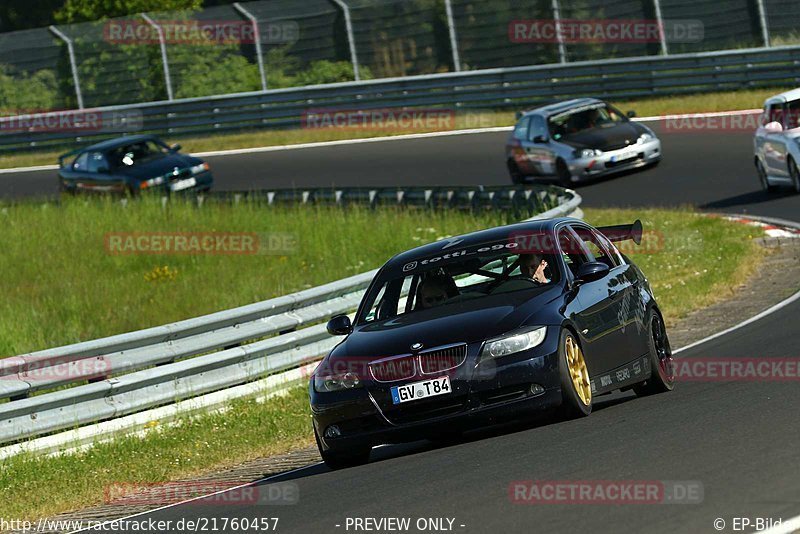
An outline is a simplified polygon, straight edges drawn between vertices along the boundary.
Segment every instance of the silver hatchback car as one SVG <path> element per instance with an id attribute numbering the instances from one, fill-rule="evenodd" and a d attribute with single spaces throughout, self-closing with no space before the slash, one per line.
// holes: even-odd
<path id="1" fill-rule="evenodd" d="M 791 187 L 800 194 L 800 174 L 797 169 L 800 161 L 800 88 L 771 97 L 766 100 L 758 129 L 754 137 L 754 161 L 762 188 L 769 192 L 782 185 Z"/>
<path id="2" fill-rule="evenodd" d="M 658 163 L 662 155 L 660 141 L 652 130 L 640 123 L 630 121 L 633 113 L 624 114 L 609 104 L 595 98 L 579 98 L 560 102 L 528 110 L 522 113 L 506 144 L 506 161 L 512 181 L 518 184 L 524 183 L 533 178 L 555 179 L 566 187 L 582 180 Z"/>

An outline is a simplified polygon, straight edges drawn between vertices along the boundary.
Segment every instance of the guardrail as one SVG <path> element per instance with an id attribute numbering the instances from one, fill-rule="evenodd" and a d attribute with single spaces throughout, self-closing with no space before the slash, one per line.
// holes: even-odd
<path id="1" fill-rule="evenodd" d="M 6 443 L 122 416 L 252 381 L 270 374 L 292 369 L 321 357 L 339 341 L 327 334 L 323 322 L 332 315 L 354 311 L 376 270 L 368 272 L 289 295 L 166 325 L 0 360 L 0 398 L 9 398 L 0 407 L 0 443 Z M 491 191 L 480 191 L 484 198 L 526 198 L 537 206 L 542 206 L 541 193 L 556 196 L 550 202 L 554 207 L 530 218 L 534 219 L 568 215 L 578 211 L 581 197 L 571 190 L 546 187 L 532 190 L 495 188 Z M 424 193 L 420 198 L 429 200 L 438 196 Z M 69 385 L 74 387 L 43 391 Z"/>
<path id="2" fill-rule="evenodd" d="M 790 86 L 800 84 L 800 45 L 651 57 L 641 57 L 428 75 L 331 84 L 121 106 L 103 107 L 74 113 L 94 113 L 98 128 L 80 127 L 79 120 L 69 121 L 78 132 L 32 127 L 21 131 L 18 125 L 26 122 L 20 117 L 0 118 L 0 152 L 22 149 L 40 149 L 86 143 L 117 134 L 138 132 L 177 136 L 260 128 L 296 128 L 302 126 L 304 114 L 309 110 L 372 109 L 414 107 L 444 107 L 458 112 L 484 108 L 517 108 L 547 100 L 584 96 L 618 99 L 661 96 L 772 86 Z"/>

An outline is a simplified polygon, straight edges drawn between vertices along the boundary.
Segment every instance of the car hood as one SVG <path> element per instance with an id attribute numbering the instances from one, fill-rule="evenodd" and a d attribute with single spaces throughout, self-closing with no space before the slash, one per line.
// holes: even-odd
<path id="1" fill-rule="evenodd" d="M 411 353 L 411 344 L 421 343 L 425 349 L 456 343 L 475 343 L 497 336 L 523 326 L 534 316 L 545 324 L 558 324 L 558 303 L 563 288 L 555 285 L 546 287 L 495 295 L 443 306 L 429 310 L 418 311 L 373 324 L 359 326 L 339 345 L 332 352 L 329 358 L 333 360 L 340 358 L 357 358 L 369 361 L 389 356 Z"/>
<path id="2" fill-rule="evenodd" d="M 177 154 L 170 154 L 158 159 L 129 167 L 122 167 L 117 169 L 115 173 L 141 179 L 148 179 L 164 175 L 171 172 L 176 168 L 182 170 L 203 162 L 198 158 L 183 154 L 175 153 Z"/>
<path id="3" fill-rule="evenodd" d="M 558 141 L 579 149 L 590 148 L 604 150 L 612 150 L 622 148 L 631 144 L 635 144 L 638 137 L 647 131 L 643 126 L 633 122 L 625 122 L 620 124 L 608 127 L 601 127 L 565 135 L 558 140 Z"/>

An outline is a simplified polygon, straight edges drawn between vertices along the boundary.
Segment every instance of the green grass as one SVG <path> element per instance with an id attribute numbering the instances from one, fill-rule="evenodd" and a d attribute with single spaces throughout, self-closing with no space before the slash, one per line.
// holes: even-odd
<path id="1" fill-rule="evenodd" d="M 286 145 L 303 143 L 395 135 L 433 131 L 433 128 L 413 129 L 329 129 L 256 130 L 245 132 L 209 136 L 173 137 L 168 139 L 169 143 L 180 142 L 185 152 L 191 153 L 231 149 Z M 774 88 L 697 94 L 681 96 L 652 98 L 613 102 L 624 111 L 634 109 L 639 116 L 657 116 L 666 114 L 721 111 L 759 108 L 768 97 L 788 89 Z M 514 111 L 477 111 L 459 113 L 451 129 L 509 126 L 514 123 Z M 0 168 L 6 168 L 53 164 L 57 163 L 57 156 L 67 150 L 24 152 L 0 156 Z"/>
<path id="2" fill-rule="evenodd" d="M 0 273 L 0 295 L 0 355 L 8 356 L 172 322 L 275 297 L 377 268 L 396 252 L 448 235 L 463 233 L 503 223 L 505 214 L 493 211 L 477 214 L 455 211 L 424 212 L 415 210 L 317 207 L 271 207 L 253 202 L 239 204 L 207 203 L 200 209 L 190 202 L 173 201 L 164 209 L 158 199 L 144 199 L 122 208 L 114 199 L 72 199 L 64 204 L 23 204 L 0 207 Z M 283 255 L 197 255 L 109 254 L 104 235 L 113 232 L 233 232 L 290 234 L 296 237 L 296 249 Z"/>
<path id="3" fill-rule="evenodd" d="M 437 237 L 499 223 L 496 215 L 473 216 L 452 212 L 436 213 L 323 209 L 271 209 L 242 206 L 236 209 L 198 210 L 176 204 L 165 211 L 142 202 L 124 209 L 103 203 L 86 206 L 76 202 L 63 208 L 24 206 L 7 210 L 0 246 L 9 253 L 0 259 L 3 276 L 1 292 L 13 296 L 2 304 L 2 340 L 10 336 L 12 347 L 29 345 L 28 335 L 36 345 L 62 343 L 79 333 L 91 337 L 134 326 L 156 324 L 228 306 L 237 305 L 366 270 L 400 250 Z M 173 426 L 157 427 L 145 436 L 120 438 L 83 452 L 56 457 L 15 456 L 0 464 L 0 517 L 31 519 L 101 503 L 108 484 L 160 482 L 196 475 L 313 443 L 305 389 L 300 388 L 260 405 L 253 401 L 235 402 L 225 414 L 206 414 Z M 724 297 L 757 269 L 762 251 L 752 240 L 757 229 L 684 210 L 585 209 L 587 221 L 596 225 L 625 223 L 641 217 L 648 232 L 659 231 L 666 239 L 649 247 L 650 252 L 630 254 L 648 276 L 669 325 L 693 310 Z M 310 232 L 294 257 L 185 257 L 162 259 L 147 257 L 110 257 L 104 254 L 101 235 L 109 229 L 134 229 L 142 225 L 149 229 L 259 229 Z M 143 282 L 146 275 L 165 263 L 179 274 L 172 280 L 153 283 Z"/>
<path id="4" fill-rule="evenodd" d="M 251 459 L 279 454 L 313 444 L 306 388 L 296 387 L 284 396 L 273 397 L 261 403 L 251 399 L 233 402 L 227 411 L 179 421 L 176 425 L 153 429 L 144 438 L 131 436 L 100 444 L 82 453 L 40 458 L 22 455 L 3 460 L 0 469 L 0 517 L 30 520 L 105 502 L 105 488 L 123 484 L 164 482 L 234 465 Z"/>
<path id="5" fill-rule="evenodd" d="M 0 354 L 9 356 L 163 324 L 278 296 L 376 268 L 397 252 L 446 235 L 453 235 L 505 223 L 505 214 L 488 212 L 477 214 L 455 211 L 424 212 L 416 210 L 314 207 L 269 207 L 253 202 L 239 204 L 210 203 L 198 208 L 190 202 L 173 201 L 165 209 L 156 198 L 132 203 L 123 208 L 112 199 L 72 200 L 62 204 L 18 204 L 0 208 L 1 225 L 0 290 Z M 687 212 L 588 210 L 587 219 L 600 224 L 641 217 L 648 228 L 667 241 L 667 249 L 655 254 L 637 254 L 633 256 L 648 273 L 657 292 L 668 290 L 663 303 L 668 315 L 679 317 L 720 291 L 705 291 L 705 286 L 742 280 L 735 269 L 750 256 L 748 237 L 754 230 Z M 119 232 L 232 232 L 288 234 L 296 238 L 295 250 L 275 255 L 109 254 L 105 234 Z"/>

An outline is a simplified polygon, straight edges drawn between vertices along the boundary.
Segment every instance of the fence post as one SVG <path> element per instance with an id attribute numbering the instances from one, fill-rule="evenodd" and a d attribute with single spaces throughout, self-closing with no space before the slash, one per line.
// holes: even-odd
<path id="1" fill-rule="evenodd" d="M 253 29 L 254 41 L 262 88 L 265 92 L 268 88 L 263 58 L 260 34 L 257 18 L 244 8 L 238 1 L 232 4 L 234 8 L 251 22 Z"/>
<path id="2" fill-rule="evenodd" d="M 758 9 L 763 41 L 765 47 L 771 47 L 770 38 L 767 17 L 766 9 L 765 5 L 764 0 L 757 0 Z"/>
<path id="3" fill-rule="evenodd" d="M 664 23 L 663 18 L 661 7 L 660 0 L 653 0 L 654 4 L 655 13 L 656 19 L 659 29 L 661 51 L 663 55 L 669 55 Z"/>
<path id="4" fill-rule="evenodd" d="M 558 45 L 559 57 L 560 63 L 567 63 L 566 54 L 566 50 L 561 25 L 561 20 L 559 0 L 552 0 L 552 6 L 553 18 L 556 29 L 556 37 Z"/>
<path id="5" fill-rule="evenodd" d="M 141 15 L 145 21 L 153 27 L 158 35 L 161 53 L 166 86 L 167 92 L 168 100 L 173 101 L 173 93 L 168 61 L 164 34 L 160 25 L 158 24 L 146 14 L 142 13 Z"/>
<path id="6" fill-rule="evenodd" d="M 357 56 L 356 47 L 352 24 L 350 14 L 349 6 L 342 0 L 331 0 L 341 8 L 344 15 L 346 30 L 348 37 L 349 49 L 353 66 L 354 75 L 355 81 L 360 81 L 359 66 Z"/>
<path id="7" fill-rule="evenodd" d="M 76 94 L 77 102 L 79 109 L 83 109 L 84 105 L 77 67 L 73 44 L 71 40 L 53 25 L 48 27 L 52 33 L 65 42 L 67 46 L 69 59 L 72 73 L 74 86 Z"/>
<path id="8" fill-rule="evenodd" d="M 450 42 L 454 67 L 456 72 L 460 72 L 461 68 L 456 31 L 452 7 L 451 0 L 445 0 L 446 14 L 447 18 Z"/>

